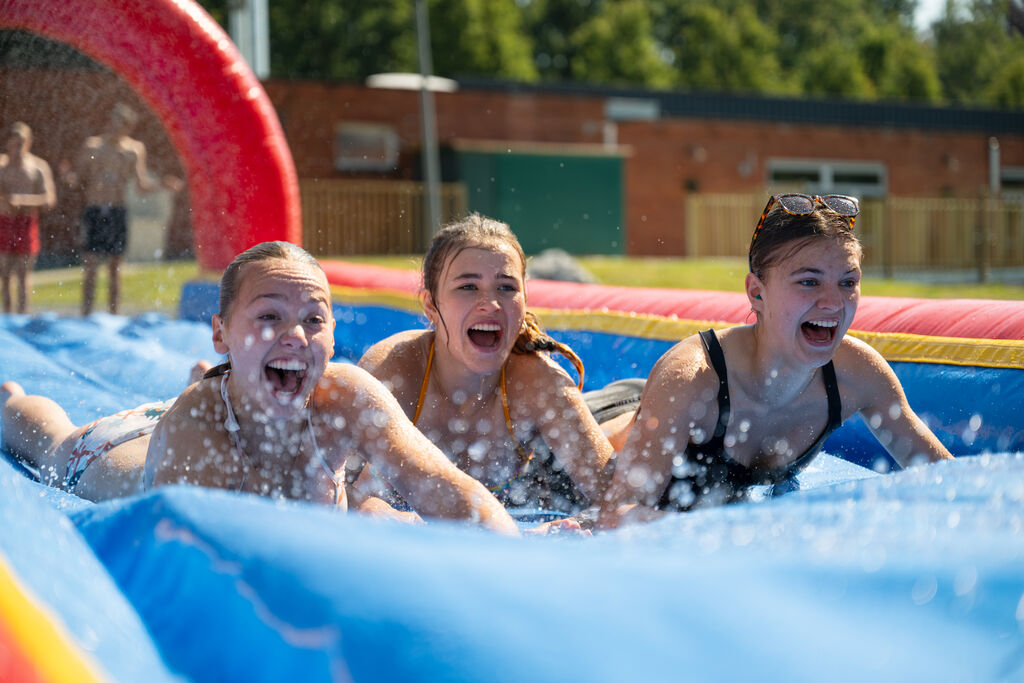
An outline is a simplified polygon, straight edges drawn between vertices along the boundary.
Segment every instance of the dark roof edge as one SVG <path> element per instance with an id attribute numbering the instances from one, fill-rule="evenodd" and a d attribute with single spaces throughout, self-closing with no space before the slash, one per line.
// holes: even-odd
<path id="1" fill-rule="evenodd" d="M 829 125 L 905 128 L 957 131 L 982 131 L 986 133 L 1007 133 L 1024 134 L 1024 111 L 886 102 L 866 102 L 832 99 L 803 99 L 772 96 L 650 90 L 563 83 L 517 83 L 471 78 L 458 78 L 459 88 L 529 93 L 546 93 L 610 98 L 614 97 L 656 100 L 664 117 L 693 117 Z"/>

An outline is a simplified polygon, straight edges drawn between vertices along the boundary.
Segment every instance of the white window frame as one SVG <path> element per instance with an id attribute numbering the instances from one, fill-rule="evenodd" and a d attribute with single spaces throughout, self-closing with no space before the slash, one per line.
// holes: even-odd
<path id="1" fill-rule="evenodd" d="M 1000 179 L 1003 195 L 1017 199 L 1024 199 L 1024 166 L 1002 166 L 1000 170 Z M 1007 181 L 1013 182 L 1013 186 L 1009 188 L 1006 187 Z"/>
<path id="2" fill-rule="evenodd" d="M 798 191 L 817 194 L 842 194 L 865 198 L 883 197 L 887 195 L 888 179 L 887 169 L 884 163 L 880 162 L 810 159 L 769 159 L 767 166 L 767 184 L 773 189 Z M 778 172 L 798 173 L 813 176 L 817 180 L 800 183 L 777 182 L 775 178 Z M 875 175 L 878 179 L 877 183 L 849 182 L 837 181 L 836 177 L 846 174 Z"/>
<path id="3" fill-rule="evenodd" d="M 334 168 L 339 171 L 380 172 L 394 172 L 398 166 L 399 150 L 399 138 L 394 128 L 390 125 L 368 122 L 347 121 L 336 123 L 334 131 Z M 367 144 L 361 146 L 361 149 L 355 150 L 346 141 L 354 138 L 364 140 Z M 367 149 L 378 150 L 376 154 L 369 155 L 365 153 Z"/>

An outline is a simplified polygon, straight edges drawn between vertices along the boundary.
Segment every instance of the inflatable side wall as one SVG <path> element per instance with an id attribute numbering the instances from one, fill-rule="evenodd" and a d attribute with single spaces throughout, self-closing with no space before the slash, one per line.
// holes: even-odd
<path id="1" fill-rule="evenodd" d="M 850 333 L 872 345 L 889 361 L 906 391 L 912 407 L 955 455 L 1024 450 L 1024 422 L 1018 413 L 1016 398 L 1024 394 L 1024 302 L 981 300 L 931 300 L 900 298 L 863 297 Z M 585 390 L 595 389 L 617 379 L 647 376 L 657 359 L 680 339 L 710 327 L 720 328 L 750 322 L 750 308 L 745 296 L 739 293 L 632 288 L 532 280 L 528 286 L 528 302 L 552 336 L 570 345 L 585 362 Z M 370 345 L 398 331 L 426 326 L 418 297 L 419 275 L 414 271 L 329 261 L 323 264 L 332 286 L 337 321 L 336 357 L 355 362 Z M 826 444 L 826 451 L 866 466 L 884 470 L 895 465 L 859 416 L 847 422 Z M 198 282 L 187 285 L 182 297 L 181 318 L 208 320 L 216 304 L 216 284 Z"/>

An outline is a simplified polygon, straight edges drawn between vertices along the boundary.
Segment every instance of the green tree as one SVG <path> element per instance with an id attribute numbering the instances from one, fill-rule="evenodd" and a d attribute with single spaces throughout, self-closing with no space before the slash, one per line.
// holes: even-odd
<path id="1" fill-rule="evenodd" d="M 374 73 L 394 71 L 418 71 L 415 19 L 415 3 L 411 0 L 317 0 L 269 0 L 269 15 L 272 75 L 278 77 L 360 81 Z M 434 73 L 447 76 L 476 75 L 527 81 L 537 79 L 530 40 L 523 29 L 521 12 L 513 0 L 428 0 Z M 226 26 L 228 14 L 228 0 L 200 0 L 215 19 Z"/>
<path id="2" fill-rule="evenodd" d="M 1004 69 L 1024 53 L 1024 38 L 1018 33 L 1010 33 L 1007 24 L 1007 0 L 973 0 L 968 4 L 947 0 L 944 14 L 932 27 L 938 71 L 946 97 L 952 102 L 964 104 L 994 104 L 995 91 L 990 86 Z"/>
<path id="3" fill-rule="evenodd" d="M 942 90 L 935 66 L 934 56 L 926 45 L 915 39 L 911 28 L 898 23 L 891 22 L 869 28 L 860 40 L 859 51 L 866 76 L 871 79 L 878 97 L 889 100 L 909 100 L 935 102 L 941 100 Z"/>
<path id="4" fill-rule="evenodd" d="M 751 2 L 734 3 L 732 7 L 725 7 L 689 0 L 660 0 L 654 3 L 655 36 L 672 57 L 677 84 L 697 89 L 715 91 L 785 93 L 794 92 L 794 82 L 783 74 L 777 58 L 778 40 L 774 32 L 759 19 Z"/>
<path id="5" fill-rule="evenodd" d="M 857 53 L 837 43 L 832 43 L 821 47 L 810 54 L 806 60 L 799 65 L 799 73 L 804 93 L 817 96 L 839 97 L 851 99 L 872 99 L 875 95 L 875 86 L 865 72 Z"/>
<path id="6" fill-rule="evenodd" d="M 494 77 L 518 81 L 536 81 L 539 76 L 533 60 L 532 42 L 524 30 L 522 13 L 513 0 L 430 0 L 430 14 L 432 53 L 435 74 L 452 77 L 471 75 Z"/>
<path id="7" fill-rule="evenodd" d="M 651 17 L 646 3 L 642 0 L 623 0 L 604 3 L 599 12 L 588 20 L 571 35 L 570 40 L 574 53 L 570 61 L 570 72 L 574 80 L 596 83 L 610 83 L 626 85 L 640 85 L 657 88 L 667 87 L 673 83 L 673 71 L 659 52 L 652 34 Z"/>
<path id="8" fill-rule="evenodd" d="M 547 81 L 568 81 L 572 79 L 571 64 L 576 54 L 576 46 L 572 39 L 573 34 L 597 14 L 603 5 L 602 0 L 529 0 L 524 3 L 523 12 L 526 32 L 533 37 L 535 63 L 541 78 Z"/>
<path id="9" fill-rule="evenodd" d="M 364 5 L 354 0 L 321 2 L 290 2 L 279 0 L 269 2 L 271 57 L 271 72 L 273 76 L 321 79 L 360 80 L 373 73 L 396 71 L 415 71 L 417 67 L 413 4 L 404 0 L 382 0 Z"/>
<path id="10" fill-rule="evenodd" d="M 984 94 L 987 101 L 1001 108 L 1014 109 L 1024 109 L 1024 54 L 1019 54 L 997 71 L 991 83 Z"/>

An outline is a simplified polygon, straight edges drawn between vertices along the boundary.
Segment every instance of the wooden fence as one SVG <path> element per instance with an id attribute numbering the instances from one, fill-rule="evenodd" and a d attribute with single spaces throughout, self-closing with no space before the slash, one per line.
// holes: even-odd
<path id="1" fill-rule="evenodd" d="M 864 248 L 866 266 L 881 267 L 888 276 L 898 269 L 928 270 L 977 269 L 983 280 L 990 268 L 1024 267 L 1024 202 L 995 199 L 930 199 L 888 198 L 862 201 L 856 228 Z M 751 234 L 768 196 L 766 192 L 753 195 L 695 195 L 688 199 L 686 213 L 686 254 L 693 257 L 746 256 Z"/>
<path id="2" fill-rule="evenodd" d="M 305 248 L 315 256 L 338 256 L 368 254 L 410 254 L 423 252 L 428 238 L 424 235 L 423 218 L 425 207 L 424 184 L 412 181 L 316 179 L 303 179 L 299 181 L 303 216 L 303 238 Z M 445 222 L 465 214 L 467 205 L 465 186 L 461 184 L 443 184 L 441 190 L 441 220 Z"/>

